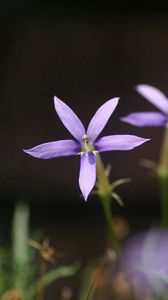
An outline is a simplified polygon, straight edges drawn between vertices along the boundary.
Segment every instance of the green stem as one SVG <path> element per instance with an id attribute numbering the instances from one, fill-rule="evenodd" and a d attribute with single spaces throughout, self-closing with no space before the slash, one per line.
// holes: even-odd
<path id="1" fill-rule="evenodd" d="M 46 263 L 42 260 L 41 261 L 41 274 L 40 276 L 38 289 L 37 294 L 37 300 L 44 300 L 45 296 L 45 287 L 44 276 L 46 275 L 47 271 L 47 267 Z"/>
<path id="2" fill-rule="evenodd" d="M 160 181 L 161 197 L 161 222 L 162 226 L 167 227 L 168 225 L 168 176 L 161 176 L 160 174 Z"/>
<path id="3" fill-rule="evenodd" d="M 165 132 L 164 135 L 163 142 L 161 150 L 160 159 L 160 167 L 163 173 L 164 173 L 168 174 L 168 122 L 165 128 Z"/>
<path id="4" fill-rule="evenodd" d="M 168 125 L 167 123 L 165 130 L 161 152 L 160 161 L 158 169 L 158 176 L 160 181 L 161 199 L 161 222 L 162 226 L 168 226 Z"/>
<path id="5" fill-rule="evenodd" d="M 27 267 L 29 262 L 28 249 L 28 244 L 27 244 L 29 228 L 29 207 L 27 203 L 23 201 L 19 201 L 21 202 L 16 203 L 13 216 L 12 227 L 12 251 L 13 275 L 13 286 L 17 288 L 24 290 L 26 285 L 27 279 L 27 274 L 26 272 L 28 271 Z"/>
<path id="6" fill-rule="evenodd" d="M 13 255 L 14 263 L 23 265 L 28 263 L 28 243 L 27 245 L 29 226 L 29 207 L 27 203 L 23 201 L 19 201 L 15 206 L 12 225 L 12 241 Z"/>
<path id="7" fill-rule="evenodd" d="M 112 187 L 109 181 L 108 176 L 106 173 L 106 171 L 100 156 L 101 155 L 97 154 L 97 163 L 96 161 L 97 169 L 97 186 L 98 194 L 100 198 L 102 204 L 107 225 L 109 234 L 110 236 L 111 243 L 114 249 L 118 254 L 119 251 L 119 242 L 116 237 L 114 233 L 114 229 L 113 218 L 111 210 L 111 199 Z"/>
<path id="8" fill-rule="evenodd" d="M 102 203 L 107 224 L 110 237 L 111 241 L 111 243 L 113 247 L 117 254 L 119 251 L 119 242 L 116 237 L 113 229 L 113 219 L 111 211 L 111 201 L 110 197 L 103 197 L 101 196 L 100 198 Z"/>

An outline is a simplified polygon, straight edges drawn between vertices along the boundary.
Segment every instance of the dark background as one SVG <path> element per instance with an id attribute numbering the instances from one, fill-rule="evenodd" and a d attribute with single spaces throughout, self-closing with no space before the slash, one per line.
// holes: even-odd
<path id="1" fill-rule="evenodd" d="M 121 98 L 118 106 L 102 134 L 134 134 L 144 137 L 150 137 L 151 141 L 132 151 L 124 152 L 110 152 L 102 155 L 105 163 L 112 163 L 112 170 L 111 179 L 114 180 L 125 177 L 132 177 L 132 183 L 119 187 L 118 191 L 125 203 L 125 208 L 121 209 L 114 202 L 114 209 L 116 213 L 135 215 L 140 216 L 158 214 L 158 187 L 156 178 L 152 177 L 150 172 L 139 165 L 139 158 L 147 158 L 157 161 L 163 133 L 163 128 L 152 128 L 138 129 L 120 122 L 119 117 L 134 111 L 149 110 L 156 109 L 136 93 L 133 87 L 139 83 L 146 83 L 156 86 L 168 95 L 168 8 L 167 1 L 111 1 L 107 3 L 100 1 L 89 3 L 82 2 L 77 4 L 54 1 L 0 1 L 0 99 L 1 103 L 0 116 L 0 135 L 1 139 L 0 158 L 0 193 L 3 217 L 18 198 L 28 199 L 33 208 L 35 221 L 37 211 L 41 219 L 53 216 L 54 220 L 59 218 L 60 211 L 70 216 L 72 212 L 91 219 L 99 213 L 100 208 L 96 197 L 90 196 L 87 204 L 81 197 L 78 185 L 79 157 L 68 157 L 44 161 L 33 158 L 23 153 L 22 148 L 30 148 L 38 144 L 71 137 L 60 121 L 54 110 L 53 99 L 55 94 L 73 108 L 86 126 L 97 108 L 107 100 L 116 96 Z"/>
<path id="2" fill-rule="evenodd" d="M 136 161 L 141 157 L 157 159 L 160 145 L 160 138 L 163 129 L 138 129 L 121 123 L 118 118 L 133 111 L 154 109 L 151 105 L 134 92 L 134 86 L 139 83 L 148 83 L 158 87 L 168 94 L 167 82 L 168 58 L 168 25 L 167 6 L 161 1 L 141 2 L 136 6 L 126 1 L 114 1 L 106 5 L 98 1 L 95 5 L 88 6 L 82 3 L 81 7 L 71 4 L 67 5 L 52 1 L 7 1 L 1 2 L 0 41 L 0 93 L 1 105 L 0 126 L 1 134 L 0 188 L 4 198 L 8 197 L 27 196 L 31 198 L 55 198 L 59 191 L 62 198 L 70 196 L 77 198 L 79 193 L 77 181 L 78 176 L 79 158 L 62 158 L 54 160 L 46 161 L 31 158 L 24 154 L 21 150 L 44 142 L 71 137 L 61 123 L 53 108 L 53 96 L 56 95 L 72 107 L 86 125 L 97 108 L 105 101 L 115 96 L 121 96 L 120 103 L 103 133 L 131 133 L 152 138 L 151 142 L 131 152 L 114 152 L 103 155 L 105 161 L 113 163 L 113 179 L 133 175 L 137 176 L 136 185 L 143 181 L 144 191 L 148 192 L 147 178 L 140 178 L 137 174 L 141 172 L 137 165 Z M 130 185 L 129 190 L 134 189 Z"/>
<path id="3" fill-rule="evenodd" d="M 0 114 L 0 195 L 1 207 L 0 212 L 1 242 L 10 236 L 10 225 L 15 201 L 22 199 L 29 201 L 31 210 L 31 227 L 36 228 L 41 228 L 59 250 L 65 253 L 65 262 L 71 262 L 75 259 L 86 260 L 102 254 L 106 241 L 104 218 L 98 198 L 91 195 L 86 204 L 81 197 L 78 185 L 79 157 L 69 157 L 50 160 L 39 160 L 26 155 L 22 150 L 42 143 L 71 137 L 60 121 L 54 110 L 53 99 L 54 94 L 67 103 L 78 115 L 86 126 L 97 108 L 107 100 L 116 96 L 121 98 L 118 106 L 102 134 L 134 134 L 144 137 L 150 137 L 151 141 L 132 151 L 103 153 L 102 157 L 105 163 L 112 163 L 112 170 L 111 177 L 112 181 L 125 177 L 132 177 L 132 182 L 117 189 L 125 204 L 125 208 L 120 208 L 114 201 L 113 212 L 117 215 L 123 215 L 127 217 L 133 229 L 146 227 L 159 217 L 159 188 L 156 178 L 147 170 L 141 167 L 139 163 L 140 157 L 158 161 L 163 132 L 163 128 L 151 128 L 139 129 L 120 122 L 119 117 L 134 111 L 155 110 L 153 106 L 135 92 L 134 85 L 141 83 L 145 83 L 153 85 L 159 88 L 168 95 L 168 1 L 111 1 L 107 3 L 100 1 L 89 3 L 83 2 L 75 4 L 56 1 L 4 1 L 0 0 L 0 101 L 1 105 Z"/>

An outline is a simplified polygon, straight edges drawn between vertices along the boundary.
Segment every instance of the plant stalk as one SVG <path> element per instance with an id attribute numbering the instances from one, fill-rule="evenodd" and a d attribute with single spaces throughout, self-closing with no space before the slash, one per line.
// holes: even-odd
<path id="1" fill-rule="evenodd" d="M 110 238 L 111 244 L 114 249 L 116 252 L 117 254 L 119 251 L 119 242 L 116 237 L 114 232 L 113 215 L 112 217 L 111 206 L 111 200 L 112 186 L 109 181 L 108 175 L 106 173 L 105 167 L 99 154 L 97 154 L 96 156 L 97 162 L 96 160 L 97 170 L 97 186 L 98 194 L 102 204 L 106 221 Z"/>
<path id="2" fill-rule="evenodd" d="M 164 227 L 168 227 L 168 123 L 165 128 L 165 130 L 162 147 L 161 150 L 160 161 L 158 169 L 158 175 L 160 183 L 161 201 L 161 225 Z"/>

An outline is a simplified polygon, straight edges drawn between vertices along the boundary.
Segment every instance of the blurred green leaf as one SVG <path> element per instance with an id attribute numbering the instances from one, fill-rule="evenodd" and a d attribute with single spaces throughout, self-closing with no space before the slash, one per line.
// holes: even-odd
<path id="1" fill-rule="evenodd" d="M 80 262 L 76 262 L 71 265 L 67 266 L 66 265 L 58 267 L 52 270 L 45 274 L 44 279 L 44 284 L 47 286 L 54 282 L 55 281 L 62 278 L 69 277 L 73 276 L 74 275 L 79 271 L 81 267 L 81 263 Z M 38 284 L 34 284 L 33 286 L 32 284 L 30 288 L 29 286 L 29 299 L 33 298 L 36 294 L 38 286 Z"/>

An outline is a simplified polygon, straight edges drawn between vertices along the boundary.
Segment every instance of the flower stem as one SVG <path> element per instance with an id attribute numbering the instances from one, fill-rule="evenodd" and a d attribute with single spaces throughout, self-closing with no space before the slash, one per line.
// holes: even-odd
<path id="1" fill-rule="evenodd" d="M 162 226 L 167 227 L 168 225 L 168 176 L 164 177 L 163 176 L 161 177 L 160 175 L 160 180 L 161 196 L 161 222 Z"/>
<path id="2" fill-rule="evenodd" d="M 37 294 L 37 300 L 44 300 L 45 294 L 45 285 L 44 278 L 47 272 L 47 267 L 46 263 L 42 260 L 41 261 L 41 274 L 40 276 L 38 289 Z"/>
<path id="3" fill-rule="evenodd" d="M 28 203 L 23 200 L 19 201 L 21 202 L 16 203 L 13 216 L 12 226 L 12 230 L 11 234 L 12 236 L 12 255 L 13 277 L 13 286 L 22 290 L 23 291 L 25 290 L 27 282 L 27 272 L 29 272 L 29 263 L 28 246 L 27 242 L 29 233 L 29 207 Z"/>
<path id="4" fill-rule="evenodd" d="M 163 142 L 161 150 L 160 163 L 158 169 L 158 176 L 160 181 L 161 199 L 161 222 L 162 226 L 168 226 L 168 125 L 167 123 L 165 130 L 164 139 L 163 137 Z"/>
<path id="5" fill-rule="evenodd" d="M 113 229 L 113 219 L 111 211 L 111 201 L 110 197 L 100 197 L 100 199 L 101 199 L 104 211 L 104 213 L 106 220 L 111 241 L 111 243 L 113 247 L 117 254 L 119 251 L 119 242 L 116 237 Z"/>
<path id="6" fill-rule="evenodd" d="M 97 159 L 96 163 L 97 167 L 97 186 L 98 194 L 100 198 L 103 208 L 110 237 L 111 243 L 113 247 L 117 254 L 119 251 L 119 242 L 116 237 L 114 232 L 113 215 L 112 217 L 111 206 L 111 200 L 112 186 L 109 181 L 108 175 L 106 173 L 105 167 L 99 154 L 96 155 Z"/>

